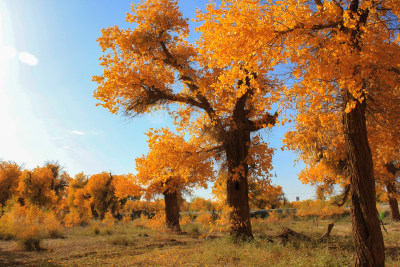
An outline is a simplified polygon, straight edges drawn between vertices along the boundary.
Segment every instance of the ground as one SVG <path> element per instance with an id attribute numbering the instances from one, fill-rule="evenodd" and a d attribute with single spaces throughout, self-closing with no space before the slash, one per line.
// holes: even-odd
<path id="1" fill-rule="evenodd" d="M 286 218 L 277 220 L 259 219 L 253 220 L 254 240 L 236 243 L 224 232 L 209 232 L 206 227 L 195 223 L 190 223 L 182 226 L 184 233 L 180 234 L 171 233 L 162 228 L 155 230 L 148 228 L 145 223 L 132 222 L 118 223 L 112 226 L 102 226 L 97 223 L 84 227 L 65 228 L 64 238 L 54 239 L 45 239 L 41 244 L 42 250 L 29 252 L 19 249 L 15 240 L 0 241 L 0 266 L 26 265 L 31 266 L 97 266 L 101 265 L 120 266 L 251 266 L 352 266 L 354 252 L 349 215 L 327 219 L 320 219 L 317 226 L 313 218 Z M 400 266 L 400 222 L 393 222 L 388 218 L 384 220 L 387 233 L 383 230 L 386 248 L 386 266 Z M 311 238 L 291 237 L 287 240 L 277 237 L 286 227 Z M 331 222 L 336 223 L 328 240 L 319 240 Z"/>

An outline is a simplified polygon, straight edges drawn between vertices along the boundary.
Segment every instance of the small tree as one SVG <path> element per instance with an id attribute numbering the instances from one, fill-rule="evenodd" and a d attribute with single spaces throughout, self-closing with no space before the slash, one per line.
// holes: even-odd
<path id="1" fill-rule="evenodd" d="M 183 135 L 177 135 L 166 129 L 163 129 L 152 132 L 148 132 L 148 142 L 150 150 L 148 154 L 136 159 L 137 178 L 138 184 L 142 185 L 146 198 L 150 199 L 159 193 L 164 196 L 165 205 L 166 223 L 168 227 L 174 231 L 180 231 L 179 218 L 179 205 L 178 200 L 181 193 L 189 190 L 194 186 L 207 188 L 207 182 L 211 181 L 213 177 L 212 161 L 206 153 L 199 151 L 199 146 L 195 143 L 186 141 Z"/>

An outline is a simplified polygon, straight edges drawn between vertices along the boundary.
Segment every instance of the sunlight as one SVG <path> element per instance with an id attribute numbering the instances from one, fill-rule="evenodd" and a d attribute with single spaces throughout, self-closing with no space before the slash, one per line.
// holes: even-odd
<path id="1" fill-rule="evenodd" d="M 12 88 L 15 88 L 17 82 L 16 75 L 18 68 L 16 59 L 18 54 L 17 50 L 12 46 L 4 44 L 12 31 L 11 23 L 5 23 L 9 21 L 7 15 L 7 10 L 3 2 L 0 7 L 0 77 L 0 124 L 2 128 L 0 132 L 0 145 L 1 149 L 0 160 L 13 160 L 21 162 L 32 162 L 32 157 L 28 151 L 22 146 L 18 136 L 17 123 L 12 113 L 13 105 L 13 101 L 10 93 Z M 30 63 L 34 62 L 31 57 Z"/>

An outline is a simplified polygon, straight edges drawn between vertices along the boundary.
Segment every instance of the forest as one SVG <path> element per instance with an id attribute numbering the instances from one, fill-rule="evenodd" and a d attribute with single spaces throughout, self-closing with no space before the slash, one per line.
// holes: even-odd
<path id="1" fill-rule="evenodd" d="M 102 74 L 91 77 L 97 88 L 93 94 L 98 106 L 132 121 L 141 116 L 163 110 L 173 119 L 173 125 L 146 131 L 148 153 L 134 159 L 135 173 L 117 174 L 109 172 L 87 175 L 83 172 L 71 177 L 56 160 L 32 169 L 27 169 L 15 162 L 5 161 L 0 162 L 0 237 L 5 241 L 0 241 L 0 263 L 7 265 L 123 265 L 312 266 L 398 266 L 400 262 L 400 218 L 398 200 L 400 196 L 400 2 L 396 0 L 326 0 L 302 1 L 232 0 L 210 1 L 204 10 L 197 10 L 195 18 L 184 18 L 177 0 L 147 0 L 133 5 L 125 20 L 132 28 L 123 28 L 117 25 L 102 29 L 97 41 L 103 53 L 100 59 Z M 316 188 L 314 200 L 288 202 L 282 186 L 272 184 L 274 148 L 269 143 L 269 133 L 284 125 L 288 127 L 281 149 L 295 151 L 299 161 L 305 164 L 297 179 Z M 189 198 L 198 189 L 211 187 L 214 199 Z M 189 19 L 199 23 L 196 31 L 200 37 L 193 43 L 189 41 Z"/>

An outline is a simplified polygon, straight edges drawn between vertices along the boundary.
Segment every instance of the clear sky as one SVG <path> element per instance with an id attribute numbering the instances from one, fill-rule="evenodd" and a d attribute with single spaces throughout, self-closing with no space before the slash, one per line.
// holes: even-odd
<path id="1" fill-rule="evenodd" d="M 168 115 L 161 113 L 130 119 L 110 114 L 106 109 L 96 106 L 96 101 L 92 96 L 96 86 L 90 77 L 103 73 L 98 61 L 102 51 L 96 41 L 102 28 L 117 25 L 126 28 L 130 26 L 125 20 L 126 13 L 130 11 L 131 0 L 0 0 L 0 160 L 9 160 L 24 164 L 24 168 L 33 168 L 49 160 L 58 160 L 72 176 L 81 171 L 90 174 L 107 171 L 117 174 L 134 172 L 135 158 L 148 152 L 145 133 L 148 129 L 168 126 L 171 121 Z M 284 128 L 275 128 L 267 136 L 272 146 L 277 148 L 274 158 L 274 172 L 277 176 L 272 183 L 282 185 L 288 200 L 294 200 L 297 195 L 301 200 L 314 197 L 314 189 L 299 182 L 297 175 L 303 165 L 294 165 L 295 153 L 280 150 Z M 185 17 L 194 18 L 196 8 L 203 8 L 208 1 L 204 0 L 191 1 L 183 0 L 178 2 Z M 209 191 L 201 190 L 195 193 L 207 198 L 211 197 Z M 191 30 L 197 25 L 191 21 Z M 198 38 L 194 33 L 192 39 Z"/>

